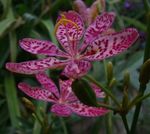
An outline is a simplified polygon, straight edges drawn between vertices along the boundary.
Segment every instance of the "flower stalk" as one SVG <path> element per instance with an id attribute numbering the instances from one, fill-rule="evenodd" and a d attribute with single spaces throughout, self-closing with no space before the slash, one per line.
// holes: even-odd
<path id="1" fill-rule="evenodd" d="M 147 0 L 143 0 L 143 1 L 145 8 L 145 9 L 147 13 L 147 40 L 144 53 L 144 59 L 143 63 L 144 62 L 150 58 L 150 9 L 149 4 Z M 137 123 L 141 107 L 142 103 L 142 101 L 140 101 L 136 106 L 136 107 L 133 118 L 133 122 L 132 122 L 130 134 L 135 134 L 136 130 Z M 139 94 L 141 97 L 143 96 L 146 89 L 146 83 L 144 84 L 140 83 Z"/>
<path id="2" fill-rule="evenodd" d="M 119 108 L 121 108 L 121 106 L 117 99 L 116 98 L 110 91 L 110 88 L 109 90 L 107 86 L 107 88 L 98 82 L 93 78 L 89 75 L 86 75 L 85 78 L 91 82 L 95 84 L 99 87 L 102 88 L 103 91 L 109 96 L 110 96 L 110 97 Z"/>

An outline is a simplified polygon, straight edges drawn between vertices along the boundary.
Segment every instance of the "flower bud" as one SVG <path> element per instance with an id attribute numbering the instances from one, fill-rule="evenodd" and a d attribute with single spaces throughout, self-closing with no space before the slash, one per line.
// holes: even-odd
<path id="1" fill-rule="evenodd" d="M 140 83 L 144 85 L 148 83 L 150 79 L 150 59 L 149 59 L 145 62 L 144 63 L 141 68 L 140 73 L 139 79 Z"/>
<path id="2" fill-rule="evenodd" d="M 22 100 L 24 103 L 26 108 L 32 111 L 33 112 L 35 112 L 35 108 L 36 109 L 34 105 L 31 101 L 24 97 L 23 96 Z"/>
<path id="3" fill-rule="evenodd" d="M 113 66 L 112 62 L 108 62 L 107 65 L 106 69 L 107 67 L 107 80 L 109 84 L 111 80 L 112 80 L 113 76 Z"/>
<path id="4" fill-rule="evenodd" d="M 109 88 L 111 88 L 115 85 L 117 81 L 116 82 L 116 78 L 112 78 L 109 84 Z"/>
<path id="5" fill-rule="evenodd" d="M 124 73 L 123 86 L 125 89 L 129 89 L 128 88 L 130 84 L 130 75 L 128 70 L 127 69 Z"/>

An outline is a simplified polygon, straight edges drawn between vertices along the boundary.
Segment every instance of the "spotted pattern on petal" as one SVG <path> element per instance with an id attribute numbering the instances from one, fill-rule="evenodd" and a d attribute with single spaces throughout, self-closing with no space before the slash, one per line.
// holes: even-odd
<path id="1" fill-rule="evenodd" d="M 94 41 L 92 43 L 87 49 L 84 55 L 85 55 L 86 59 L 92 61 L 97 60 L 101 60 L 114 55 L 118 54 L 122 52 L 131 46 L 137 39 L 139 35 L 138 34 L 137 30 L 133 28 L 130 28 L 126 29 L 121 32 L 116 33 L 102 36 L 98 38 Z"/>
<path id="2" fill-rule="evenodd" d="M 71 106 L 70 107 L 72 111 L 78 115 L 82 116 L 91 117 L 101 116 L 109 112 L 108 111 L 108 110 L 104 108 L 93 107 L 85 105 L 81 103 L 73 103 L 69 105 Z"/>
<path id="3" fill-rule="evenodd" d="M 75 27 L 71 27 L 77 32 L 75 33 L 69 32 L 70 34 L 68 35 L 72 36 L 73 39 L 76 39 L 77 37 L 77 40 L 81 39 L 82 36 L 84 31 L 84 26 L 82 18 L 75 12 L 74 11 L 70 11 L 68 12 L 64 12 L 65 17 L 69 20 L 70 20 L 75 23 L 78 27 L 78 31 Z M 70 28 L 70 26 L 69 28 L 70 24 L 68 24 L 68 31 Z"/>
<path id="4" fill-rule="evenodd" d="M 102 32 L 106 31 L 112 24 L 114 20 L 115 16 L 115 14 L 111 12 L 107 13 L 108 12 L 104 12 L 103 14 L 98 16 L 94 22 L 88 27 L 85 33 L 84 41 L 82 47 L 81 45 L 81 49 L 80 51 L 84 50 L 88 44 L 89 46 L 93 40 L 99 35 L 103 33 Z"/>
<path id="5" fill-rule="evenodd" d="M 49 68 L 56 68 L 64 66 L 66 63 L 65 61 L 61 60 L 61 61 L 57 59 L 52 57 L 50 57 L 40 60 L 34 60 L 25 62 L 17 63 L 7 63 L 6 66 L 7 69 L 13 72 L 25 74 L 35 74 L 39 72 L 43 71 Z"/>
<path id="6" fill-rule="evenodd" d="M 60 104 L 54 104 L 51 108 L 51 112 L 55 113 L 58 117 L 59 116 L 65 117 L 70 116 L 72 112 L 71 111 L 66 105 Z"/>
<path id="7" fill-rule="evenodd" d="M 36 77 L 38 81 L 39 81 L 43 88 L 47 89 L 50 93 L 51 91 L 58 99 L 60 97 L 57 86 L 56 86 L 52 80 L 43 72 L 41 73 L 36 74 Z"/>
<path id="8" fill-rule="evenodd" d="M 60 88 L 60 95 L 62 99 L 63 100 L 68 103 L 70 103 L 78 100 L 74 93 L 73 92 L 71 88 L 71 85 L 73 80 L 69 79 L 70 80 L 64 80 L 66 81 L 59 80 Z"/>
<path id="9" fill-rule="evenodd" d="M 51 43 L 53 42 L 41 40 L 29 38 L 25 38 L 19 41 L 21 47 L 25 50 L 31 53 L 36 54 L 42 54 L 52 56 L 58 56 L 65 57 L 66 55 L 65 53 L 60 50 L 58 50 L 60 49 L 56 47 L 55 44 Z"/>
<path id="10" fill-rule="evenodd" d="M 25 83 L 19 83 L 18 86 L 18 88 L 24 92 L 26 94 L 31 97 L 35 99 L 42 100 L 50 102 L 56 102 L 57 100 L 53 94 L 47 90 L 46 89 L 42 89 L 38 87 L 32 87 Z"/>

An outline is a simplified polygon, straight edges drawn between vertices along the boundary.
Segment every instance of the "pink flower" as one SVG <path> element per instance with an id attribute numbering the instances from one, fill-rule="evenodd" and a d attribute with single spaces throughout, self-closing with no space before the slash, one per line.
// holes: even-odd
<path id="1" fill-rule="evenodd" d="M 96 16 L 98 16 L 99 12 L 104 12 L 105 8 L 105 0 L 97 0 L 94 2 L 93 3 L 90 7 L 87 7 L 83 0 L 75 0 L 73 4 L 74 5 L 74 9 L 80 14 L 85 24 L 89 25 L 90 24 L 95 20 Z"/>
<path id="2" fill-rule="evenodd" d="M 31 97 L 35 99 L 41 100 L 53 103 L 52 107 L 51 108 L 51 112 L 52 112 L 59 116 L 69 116 L 73 113 L 78 114 L 76 115 L 91 117 L 100 116 L 105 114 L 109 111 L 107 109 L 99 107 L 94 107 L 85 105 L 81 103 L 73 93 L 71 88 L 72 80 L 69 80 L 65 81 L 59 80 L 60 88 L 60 90 L 58 90 L 58 89 L 52 80 L 47 77 L 48 76 L 43 73 L 38 73 L 40 74 L 36 74 L 36 76 L 37 80 L 41 83 L 42 87 L 41 88 L 37 87 L 32 87 L 29 85 L 25 83 L 19 83 L 18 87 L 26 94 Z M 103 98 L 104 96 L 103 92 L 99 89 L 96 87 L 92 89 L 95 91 L 97 97 L 99 97 Z"/>
<path id="3" fill-rule="evenodd" d="M 55 45 L 52 42 L 28 38 L 22 39 L 20 42 L 20 46 L 25 50 L 31 53 L 36 54 L 40 54 L 47 55 L 47 57 L 43 59 L 36 60 L 23 62 L 19 63 L 7 63 L 6 66 L 7 69 L 13 72 L 27 74 L 35 74 L 39 72 L 43 71 L 47 69 L 58 68 L 64 68 L 63 72 L 66 76 L 74 78 L 80 77 L 86 74 L 90 70 L 92 61 L 99 61 L 104 59 L 118 54 L 124 51 L 132 45 L 137 39 L 139 34 L 136 29 L 132 28 L 128 28 L 120 32 L 110 33 L 105 32 L 109 29 L 113 22 L 115 17 L 114 13 L 110 12 L 110 13 L 105 12 L 98 16 L 92 24 L 85 30 L 84 25 L 82 19 L 79 14 L 73 11 L 68 11 L 70 12 L 65 12 L 59 16 L 55 29 L 56 36 L 58 40 L 62 47 L 62 51 Z"/>

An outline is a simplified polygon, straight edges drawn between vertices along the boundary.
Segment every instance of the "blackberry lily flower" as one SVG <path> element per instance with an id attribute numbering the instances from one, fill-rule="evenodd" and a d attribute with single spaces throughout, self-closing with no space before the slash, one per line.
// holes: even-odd
<path id="1" fill-rule="evenodd" d="M 85 105 L 80 102 L 77 98 L 72 91 L 71 87 L 72 81 L 71 79 L 66 81 L 59 80 L 60 88 L 60 90 L 58 90 L 56 86 L 52 80 L 48 78 L 48 76 L 43 73 L 38 73 L 40 74 L 36 74 L 36 76 L 37 80 L 41 83 L 42 87 L 41 88 L 37 87 L 32 87 L 29 85 L 25 83 L 19 83 L 18 87 L 26 94 L 31 97 L 35 99 L 41 100 L 53 103 L 52 107 L 51 108 L 51 112 L 55 113 L 58 116 L 62 116 L 66 117 L 72 115 L 70 114 L 74 113 L 81 116 L 92 117 L 100 116 L 105 114 L 109 111 L 107 109 L 99 107 L 94 107 Z M 104 96 L 103 92 L 99 89 L 97 87 L 91 86 L 93 87 L 93 91 L 95 91 L 97 97 L 103 98 Z"/>
<path id="2" fill-rule="evenodd" d="M 20 46 L 25 50 L 31 53 L 36 54 L 43 54 L 49 56 L 44 59 L 29 61 L 18 63 L 7 63 L 6 66 L 7 69 L 13 72 L 27 74 L 35 74 L 44 70 L 54 68 L 60 68 L 58 67 L 64 68 L 63 73 L 68 77 L 76 78 L 80 77 L 84 75 L 88 72 L 91 67 L 91 61 L 99 61 L 109 57 L 113 56 L 122 52 L 132 45 L 138 37 L 138 33 L 136 29 L 132 28 L 128 28 L 120 32 L 110 33 L 106 34 L 108 29 L 109 29 L 113 22 L 115 17 L 114 13 L 110 12 L 110 13 L 105 12 L 98 16 L 92 24 L 84 31 L 84 25 L 82 19 L 79 14 L 73 11 L 68 12 L 64 12 L 58 19 L 56 24 L 55 29 L 56 36 L 58 40 L 62 47 L 63 51 L 61 50 L 50 41 L 46 41 L 28 38 L 26 38 L 20 41 Z"/>
<path id="3" fill-rule="evenodd" d="M 80 14 L 85 24 L 89 25 L 90 24 L 95 20 L 96 16 L 98 16 L 99 12 L 104 12 L 105 10 L 105 0 L 97 0 L 94 2 L 93 3 L 90 7 L 87 7 L 83 0 L 75 0 L 73 4 L 74 5 L 74 9 Z"/>

